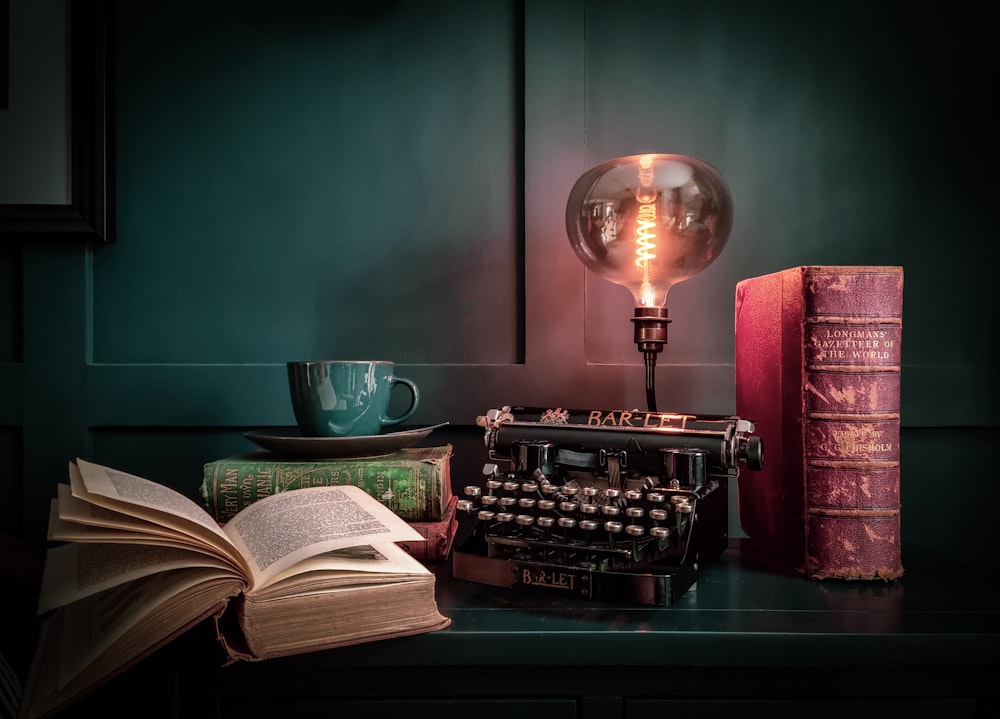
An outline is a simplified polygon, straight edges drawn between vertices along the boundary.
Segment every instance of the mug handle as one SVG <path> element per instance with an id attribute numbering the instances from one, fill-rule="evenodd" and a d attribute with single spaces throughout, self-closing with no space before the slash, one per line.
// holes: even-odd
<path id="1" fill-rule="evenodd" d="M 403 385 L 407 387 L 411 394 L 411 402 L 408 408 L 401 415 L 394 417 L 386 417 L 382 419 L 382 426 L 390 426 L 400 424 L 411 417 L 418 407 L 420 398 L 419 391 L 415 382 L 407 378 L 394 375 L 390 377 L 390 389 L 398 385 Z"/>

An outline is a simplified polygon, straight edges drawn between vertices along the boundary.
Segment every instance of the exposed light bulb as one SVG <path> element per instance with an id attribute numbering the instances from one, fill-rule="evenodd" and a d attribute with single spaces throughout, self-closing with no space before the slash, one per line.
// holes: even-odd
<path id="1" fill-rule="evenodd" d="M 647 364 L 647 398 L 652 412 L 656 408 L 652 392 L 652 368 L 667 339 L 667 298 L 671 287 L 705 270 L 724 249 L 732 227 L 732 203 L 729 189 L 720 173 L 712 165 L 693 157 L 671 154 L 644 154 L 613 159 L 592 167 L 577 180 L 569 195 L 566 213 L 567 232 L 575 253 L 587 268 L 609 281 L 627 287 L 635 301 L 635 341 Z"/>

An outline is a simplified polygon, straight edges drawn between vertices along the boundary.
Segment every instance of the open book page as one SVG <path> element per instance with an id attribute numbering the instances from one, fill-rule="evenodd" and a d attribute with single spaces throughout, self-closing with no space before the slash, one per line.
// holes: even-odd
<path id="1" fill-rule="evenodd" d="M 52 502 L 58 506 L 58 512 L 50 514 L 50 523 L 55 520 L 62 524 L 71 523 L 78 526 L 82 532 L 85 527 L 94 527 L 104 529 L 117 529 L 124 530 L 129 534 L 141 535 L 152 534 L 173 537 L 177 536 L 177 531 L 154 522 L 138 518 L 133 515 L 93 504 L 72 494 L 69 484 L 61 483 L 57 487 L 57 496 Z"/>
<path id="2" fill-rule="evenodd" d="M 305 559 L 286 571 L 272 577 L 268 585 L 248 593 L 256 602 L 285 598 L 302 594 L 335 590 L 370 583 L 386 583 L 395 578 L 405 580 L 414 577 L 422 578 L 432 574 L 428 568 L 393 542 L 358 547 L 352 552 L 338 551 L 330 552 Z"/>
<path id="3" fill-rule="evenodd" d="M 90 524 L 82 524 L 60 517 L 54 502 L 50 511 L 47 538 L 57 542 L 82 542 L 121 543 L 179 547 L 203 552 L 218 557 L 218 552 L 208 549 L 204 545 L 193 544 L 176 534 L 162 534 L 156 531 L 149 532 L 138 529 L 111 528 Z"/>
<path id="4" fill-rule="evenodd" d="M 70 464 L 70 483 L 73 495 L 94 504 L 148 521 L 190 537 L 243 565 L 243 559 L 209 513 L 192 500 L 166 486 L 125 472 L 78 459 L 76 465 Z"/>
<path id="5" fill-rule="evenodd" d="M 59 484 L 57 498 L 51 501 L 47 536 L 50 541 L 103 542 L 116 542 L 181 547 L 209 553 L 215 556 L 219 554 L 215 548 L 193 539 L 188 535 L 146 520 L 93 504 L 72 495 L 68 485 Z"/>
<path id="6" fill-rule="evenodd" d="M 182 548 L 151 546 L 140 547 L 124 544 L 72 543 L 48 548 L 39 593 L 38 613 L 43 614 L 53 609 L 153 574 L 188 567 L 199 567 L 214 570 L 215 574 L 236 580 L 244 589 L 247 583 L 242 571 L 223 558 Z M 162 597 L 149 597 L 154 603 L 162 601 Z"/>
<path id="7" fill-rule="evenodd" d="M 387 507 L 358 487 L 351 485 L 306 488 L 272 495 L 247 506 L 225 525 L 224 530 L 247 559 L 252 571 L 252 589 L 263 586 L 305 559 L 343 548 L 401 541 L 420 541 L 421 535 Z"/>

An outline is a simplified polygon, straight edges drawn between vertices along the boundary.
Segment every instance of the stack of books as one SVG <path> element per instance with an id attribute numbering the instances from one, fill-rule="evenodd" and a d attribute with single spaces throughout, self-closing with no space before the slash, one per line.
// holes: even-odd
<path id="1" fill-rule="evenodd" d="M 450 461 L 454 450 L 451 444 L 437 446 L 404 448 L 387 455 L 357 458 L 314 459 L 284 458 L 266 450 L 257 450 L 212 461 L 204 465 L 201 494 L 206 510 L 223 525 L 245 507 L 265 497 L 282 492 L 318 486 L 355 485 L 377 499 L 416 530 L 426 541 L 399 542 L 399 546 L 422 562 L 440 562 L 448 559 L 457 527 L 456 498 L 451 487 Z"/>

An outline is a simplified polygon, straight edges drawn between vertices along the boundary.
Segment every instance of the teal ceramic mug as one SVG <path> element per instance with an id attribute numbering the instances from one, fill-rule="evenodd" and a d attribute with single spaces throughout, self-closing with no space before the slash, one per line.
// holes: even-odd
<path id="1" fill-rule="evenodd" d="M 410 379 L 394 375 L 394 363 L 390 361 L 294 361 L 286 363 L 291 401 L 296 421 L 303 436 L 329 437 L 373 436 L 381 434 L 382 428 L 403 423 L 417 410 L 420 397 L 417 385 Z M 392 391 L 399 384 L 409 389 L 411 400 L 407 409 L 396 416 L 388 416 Z"/>

